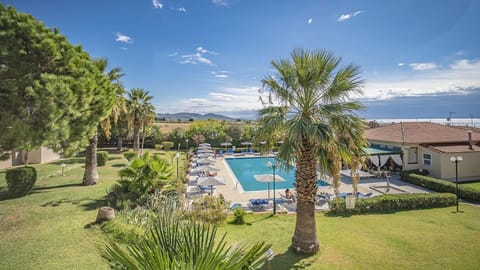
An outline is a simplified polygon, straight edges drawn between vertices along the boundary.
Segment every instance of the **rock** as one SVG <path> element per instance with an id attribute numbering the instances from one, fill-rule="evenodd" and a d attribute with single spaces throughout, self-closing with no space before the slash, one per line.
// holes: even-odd
<path id="1" fill-rule="evenodd" d="M 101 207 L 98 212 L 96 220 L 96 223 L 100 223 L 104 221 L 112 220 L 115 216 L 115 213 L 114 208 L 110 207 Z"/>

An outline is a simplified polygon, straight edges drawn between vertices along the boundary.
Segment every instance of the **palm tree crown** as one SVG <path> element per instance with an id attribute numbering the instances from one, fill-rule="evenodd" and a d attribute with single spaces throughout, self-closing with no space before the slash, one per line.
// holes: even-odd
<path id="1" fill-rule="evenodd" d="M 149 95 L 149 92 L 142 89 L 136 88 L 128 92 L 127 106 L 133 122 L 134 132 L 134 140 L 133 147 L 135 151 L 139 150 L 140 146 L 140 129 L 142 125 L 146 121 L 152 119 L 152 114 L 154 114 L 154 106 L 150 103 L 153 97 Z"/>
<path id="2" fill-rule="evenodd" d="M 278 157 L 287 168 L 291 168 L 295 163 L 296 169 L 295 175 L 296 179 L 295 186 L 298 197 L 297 210 L 297 219 L 295 233 L 292 239 L 292 246 L 299 251 L 310 253 L 318 251 L 319 245 L 316 234 L 314 211 L 315 197 L 317 190 L 317 163 L 322 172 L 331 172 L 340 159 L 350 160 L 351 155 L 360 155 L 361 147 L 349 147 L 353 145 L 364 145 L 362 120 L 355 115 L 355 111 L 361 109 L 362 105 L 358 102 L 349 100 L 353 95 L 360 94 L 363 82 L 359 76 L 359 68 L 354 65 L 339 67 L 341 59 L 326 51 L 308 51 L 299 49 L 292 52 L 292 60 L 283 60 L 271 62 L 279 74 L 262 79 L 264 90 L 268 95 L 268 101 L 262 103 L 266 106 L 259 112 L 259 127 L 257 139 L 272 145 L 279 136 L 283 136 L 283 144 L 279 147 Z"/>

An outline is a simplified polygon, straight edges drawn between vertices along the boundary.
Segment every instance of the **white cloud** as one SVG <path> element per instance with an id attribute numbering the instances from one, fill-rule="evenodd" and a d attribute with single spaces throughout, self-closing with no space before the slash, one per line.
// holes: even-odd
<path id="1" fill-rule="evenodd" d="M 337 22 L 342 22 L 352 18 L 363 13 L 366 13 L 363 11 L 357 11 L 355 12 L 346 14 L 342 14 L 337 20 Z"/>
<path id="2" fill-rule="evenodd" d="M 153 3 L 154 8 L 161 9 L 163 8 L 163 5 L 160 1 L 156 0 L 152 0 L 152 5 Z"/>
<path id="3" fill-rule="evenodd" d="M 422 71 L 436 69 L 439 67 L 435 64 L 436 63 L 430 62 L 426 63 L 412 63 L 408 65 L 414 70 L 418 71 Z"/>
<path id="4" fill-rule="evenodd" d="M 175 52 L 167 55 L 170 57 L 173 57 L 178 55 L 178 52 Z"/>
<path id="5" fill-rule="evenodd" d="M 307 24 L 311 24 L 313 20 L 312 18 L 309 18 L 307 22 Z"/>
<path id="6" fill-rule="evenodd" d="M 227 75 L 231 72 L 224 70 L 220 71 L 217 72 L 215 71 L 209 72 L 216 78 L 224 79 L 229 77 L 229 75 Z"/>
<path id="7" fill-rule="evenodd" d="M 480 60 L 473 60 L 463 59 L 453 63 L 447 68 L 439 69 L 426 69 L 418 73 L 412 73 L 400 76 L 389 77 L 385 75 L 379 75 L 380 79 L 372 78 L 367 80 L 364 90 L 363 98 L 384 100 L 396 97 L 405 96 L 434 95 L 438 93 L 463 93 L 469 89 L 480 88 Z"/>
<path id="8" fill-rule="evenodd" d="M 183 7 L 175 9 L 177 10 L 177 11 L 186 13 L 188 11 Z"/>
<path id="9" fill-rule="evenodd" d="M 124 35 L 119 32 L 115 33 L 116 37 L 116 41 L 118 42 L 129 43 L 133 43 L 133 39 L 130 37 L 126 35 Z"/>
<path id="10" fill-rule="evenodd" d="M 398 66 L 401 67 L 405 65 L 405 63 L 398 63 Z"/>
<path id="11" fill-rule="evenodd" d="M 172 113 L 177 112 L 191 112 L 202 113 L 229 112 L 249 110 L 257 110 L 261 108 L 261 103 L 259 100 L 258 87 L 252 86 L 245 87 L 239 87 L 225 88 L 209 92 L 203 96 L 187 99 L 182 99 L 164 104 L 158 105 L 158 110 L 164 112 L 168 112 Z"/>
<path id="12" fill-rule="evenodd" d="M 208 50 L 202 47 L 197 47 L 195 51 L 195 53 L 191 54 L 181 55 L 182 60 L 178 63 L 183 64 L 196 64 L 201 63 L 213 66 L 215 66 L 215 64 L 209 59 L 204 56 L 206 54 L 210 54 L 217 55 L 217 53 Z"/>
<path id="13" fill-rule="evenodd" d="M 228 6 L 228 1 L 226 0 L 212 0 L 212 2 L 214 5 L 221 6 Z"/>

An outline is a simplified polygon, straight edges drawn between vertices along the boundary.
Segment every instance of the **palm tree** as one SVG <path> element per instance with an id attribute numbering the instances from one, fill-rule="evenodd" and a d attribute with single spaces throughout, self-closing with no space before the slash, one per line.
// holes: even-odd
<path id="1" fill-rule="evenodd" d="M 292 60 L 273 61 L 272 64 L 279 73 L 275 76 L 266 77 L 262 81 L 264 86 L 262 92 L 268 93 L 268 102 L 263 102 L 264 108 L 259 111 L 259 126 L 256 141 L 266 141 L 268 145 L 275 141 L 275 136 L 283 134 L 283 144 L 279 147 L 278 158 L 287 169 L 291 168 L 293 163 L 296 163 L 295 186 L 298 196 L 296 225 L 294 234 L 292 238 L 292 246 L 295 250 L 305 253 L 316 253 L 319 249 L 319 242 L 317 238 L 315 215 L 315 197 L 317 190 L 317 163 L 322 171 L 328 171 L 338 166 L 341 158 L 348 158 L 351 152 L 346 145 L 341 145 L 344 141 L 343 134 L 354 142 L 364 143 L 362 120 L 355 116 L 354 112 L 362 107 L 360 103 L 348 99 L 353 95 L 361 92 L 362 81 L 359 77 L 359 68 L 354 65 L 339 68 L 341 59 L 326 51 L 311 51 L 298 49 L 292 52 Z"/>
<path id="2" fill-rule="evenodd" d="M 112 109 L 110 113 L 100 124 L 108 138 L 110 135 L 110 116 L 114 115 L 113 118 L 117 114 L 119 103 L 117 102 L 121 102 L 123 93 L 123 89 L 118 79 L 123 76 L 120 68 L 113 68 L 110 72 L 106 73 L 106 69 L 108 65 L 108 60 L 104 58 L 92 59 L 95 66 L 105 75 L 107 79 L 103 87 L 112 87 L 116 94 L 115 96 L 116 102 Z M 86 149 L 85 154 L 85 167 L 83 179 L 83 185 L 93 185 L 97 183 L 99 178 L 97 167 L 97 151 L 98 133 L 94 133 L 96 134 L 89 140 L 89 144 Z M 115 122 L 119 117 L 115 118 Z"/>
<path id="3" fill-rule="evenodd" d="M 154 110 L 154 108 L 150 102 L 154 98 L 148 94 L 150 93 L 142 89 L 137 88 L 131 90 L 128 94 L 127 107 L 131 118 L 133 122 L 133 147 L 134 151 L 138 151 L 140 148 L 140 130 L 143 124 L 147 120 Z"/>
<path id="4" fill-rule="evenodd" d="M 249 247 L 237 245 L 229 247 L 224 236 L 217 240 L 217 230 L 215 225 L 203 224 L 193 220 L 187 220 L 178 209 L 179 208 L 175 203 L 165 204 L 158 211 L 154 226 L 141 240 L 129 243 L 124 247 L 118 244 L 114 240 L 110 240 L 105 249 L 105 256 L 111 263 L 124 269 L 158 269 L 211 270 L 236 270 L 257 269 L 263 265 L 267 258 L 266 251 L 271 247 L 263 242 L 258 242 Z"/>

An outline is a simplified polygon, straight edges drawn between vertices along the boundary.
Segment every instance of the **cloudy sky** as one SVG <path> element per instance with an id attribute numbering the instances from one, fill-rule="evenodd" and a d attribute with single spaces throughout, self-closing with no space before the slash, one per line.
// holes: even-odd
<path id="1" fill-rule="evenodd" d="M 234 116 L 253 116 L 253 112 L 261 107 L 258 94 L 261 78 L 275 74 L 270 64 L 272 60 L 288 59 L 293 48 L 327 49 L 342 57 L 344 64 L 354 63 L 360 66 L 365 80 L 364 94 L 358 97 L 367 107 L 361 114 L 368 118 L 403 118 L 444 117 L 454 111 L 457 117 L 480 117 L 480 1 L 453 0 L 395 1 L 356 1 L 218 0 L 182 0 L 62 1 L 11 1 L 0 0 L 0 3 L 13 5 L 17 10 L 31 14 L 50 27 L 56 27 L 75 44 L 81 44 L 93 57 L 107 57 L 112 67 L 122 67 L 126 75 L 123 80 L 127 88 L 144 88 L 154 96 L 154 103 L 159 113 L 190 112 L 204 113 L 213 112 Z"/>

